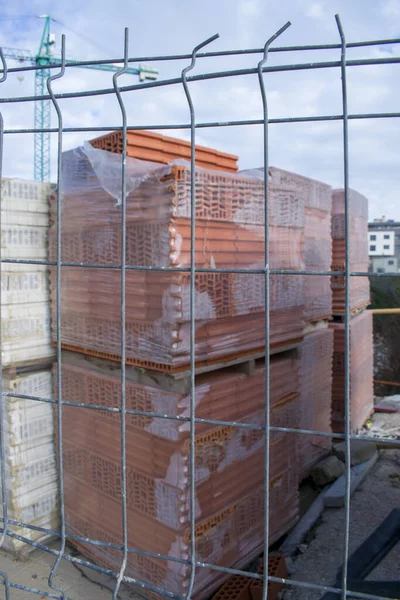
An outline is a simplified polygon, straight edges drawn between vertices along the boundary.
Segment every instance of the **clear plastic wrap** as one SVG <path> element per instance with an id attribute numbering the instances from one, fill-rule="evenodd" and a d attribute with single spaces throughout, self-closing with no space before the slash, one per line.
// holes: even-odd
<path id="1" fill-rule="evenodd" d="M 314 187 L 318 190 L 318 194 L 308 193 L 306 197 L 305 220 L 305 269 L 311 271 L 329 271 L 331 267 L 332 257 L 331 214 L 331 187 L 321 183 L 310 180 L 311 191 Z M 305 319 L 310 322 L 328 318 L 332 313 L 332 294 L 329 276 L 311 275 L 313 276 L 305 276 L 304 288 L 305 292 Z M 316 199 L 321 200 L 316 203 Z"/>
<path id="2" fill-rule="evenodd" d="M 188 558 L 190 533 L 189 512 L 189 426 L 188 422 L 129 414 L 129 409 L 185 417 L 189 416 L 188 379 L 178 380 L 166 374 L 150 374 L 128 366 L 126 392 L 128 537 L 130 546 L 179 558 Z M 196 424 L 195 449 L 196 523 L 199 560 L 230 566 L 245 559 L 262 544 L 264 431 Z M 120 417 L 118 413 L 65 406 L 63 410 L 63 447 L 66 520 L 68 532 L 100 540 L 121 543 L 116 517 L 121 511 L 120 491 Z M 199 418 L 228 420 L 264 425 L 265 371 L 261 360 L 249 374 L 238 372 L 238 366 L 196 376 L 196 414 Z M 270 528 L 271 543 L 288 530 L 298 515 L 298 469 L 294 435 L 272 431 L 270 443 Z M 65 401 L 119 407 L 120 385 L 119 370 L 106 361 L 68 352 L 63 352 L 63 392 Z M 300 418 L 299 391 L 299 366 L 295 353 L 271 357 L 271 421 L 274 426 L 296 427 Z M 161 563 L 151 560 L 141 569 L 137 557 L 130 555 L 128 569 L 130 573 L 155 585 L 165 585 L 173 592 L 183 594 L 189 579 L 189 567 L 170 562 L 161 579 Z M 82 549 L 104 564 L 117 567 L 119 553 L 85 544 Z M 215 578 L 215 574 L 201 571 L 196 578 L 197 592 Z"/>
<path id="3" fill-rule="evenodd" d="M 355 191 L 350 189 L 349 200 L 349 247 L 350 271 L 368 272 L 369 267 L 368 244 L 368 199 Z M 344 190 L 333 190 L 332 197 L 332 271 L 345 271 L 345 207 Z M 368 277 L 352 276 L 350 283 L 350 310 L 355 311 L 367 307 L 370 302 L 370 286 Z M 345 308 L 345 280 L 343 276 L 334 276 L 331 283 L 332 287 L 333 314 L 340 315 L 344 314 Z"/>
<path id="4" fill-rule="evenodd" d="M 333 351 L 333 331 L 327 327 L 306 335 L 300 347 L 299 357 L 300 365 L 300 394 L 301 401 L 300 428 L 328 433 L 332 431 L 331 426 L 332 373 Z M 301 479 L 309 474 L 311 468 L 323 455 L 327 453 L 332 442 L 331 438 L 308 434 L 298 434 L 297 439 L 297 448 L 299 459 L 299 470 Z"/>
<path id="5" fill-rule="evenodd" d="M 269 183 L 272 189 L 296 190 L 298 212 L 295 219 L 299 226 L 304 226 L 304 269 L 311 271 L 327 271 L 331 270 L 332 254 L 331 215 L 331 202 L 332 190 L 330 186 L 321 182 L 306 177 L 274 167 L 269 167 Z M 304 297 L 304 317 L 306 321 L 316 321 L 328 318 L 332 312 L 332 294 L 329 276 L 306 276 L 303 283 Z M 263 181 L 264 173 L 263 169 L 249 171 L 242 171 L 242 173 L 258 177 Z M 270 239 L 272 248 L 275 240 Z M 287 217 L 282 218 L 283 223 Z M 272 210 L 272 220 L 274 215 Z"/>
<path id="6" fill-rule="evenodd" d="M 350 323 L 350 413 L 351 431 L 354 432 L 361 428 L 372 413 L 374 404 L 373 387 L 373 319 L 371 311 L 365 311 L 351 318 Z M 344 433 L 344 379 L 345 357 L 344 349 L 345 341 L 345 335 L 344 324 L 336 322 L 329 325 L 334 334 L 332 405 L 332 428 L 334 432 Z"/>
<path id="7" fill-rule="evenodd" d="M 54 425 L 52 404 L 10 397 L 3 399 L 5 414 L 3 424 L 5 448 L 5 470 L 7 494 L 8 518 L 32 525 L 57 530 L 59 522 L 57 478 L 54 443 Z M 52 397 L 52 383 L 51 370 L 34 372 L 26 375 L 15 375 L 9 370 L 3 370 L 3 389 L 20 394 L 47 397 Z M 43 539 L 43 533 L 32 529 L 9 525 L 10 529 L 19 535 L 35 541 Z M 7 549 L 17 551 L 23 547 L 24 543 L 8 536 L 5 543 Z M 0 512 L 2 517 L 2 506 Z"/>
<path id="8" fill-rule="evenodd" d="M 190 167 L 188 163 L 160 165 L 127 158 L 127 175 L 128 185 L 127 210 L 127 264 L 139 266 L 190 267 Z M 81 263 L 121 264 L 121 209 L 117 204 L 121 157 L 103 150 L 79 148 L 64 154 L 62 213 L 62 238 L 63 260 Z M 196 168 L 196 266 L 210 268 L 264 268 L 263 183 L 261 177 Z M 189 364 L 189 275 L 185 273 L 127 271 L 127 294 L 126 345 L 128 362 L 154 368 L 181 368 Z M 198 274 L 195 281 L 196 361 L 203 362 L 264 347 L 264 279 L 262 275 L 211 273 Z M 120 330 L 119 303 L 120 271 L 113 269 L 64 267 L 62 275 L 62 341 L 65 347 L 109 358 L 118 358 L 120 351 Z M 270 267 L 299 270 L 304 267 L 304 205 L 295 187 L 271 183 Z M 302 277 L 273 275 L 271 279 L 271 345 L 285 345 L 302 337 L 303 287 Z M 55 258 L 55 239 L 56 205 L 51 202 L 50 259 Z M 55 291 L 55 270 L 51 269 L 52 299 Z M 98 156 L 95 169 L 92 164 L 94 152 Z M 102 185 L 106 177 L 108 192 Z"/>

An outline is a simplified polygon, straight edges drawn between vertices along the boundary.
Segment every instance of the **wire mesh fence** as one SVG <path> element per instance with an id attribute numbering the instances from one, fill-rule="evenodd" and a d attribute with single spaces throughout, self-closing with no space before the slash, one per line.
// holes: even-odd
<path id="1" fill-rule="evenodd" d="M 67 561 L 110 576 L 116 581 L 111 596 L 117 599 L 121 584 L 134 584 L 146 592 L 171 598 L 190 598 L 197 595 L 196 580 L 202 570 L 215 577 L 222 574 L 243 575 L 262 583 L 262 599 L 269 597 L 267 582 L 285 583 L 319 593 L 331 592 L 344 599 L 350 597 L 347 569 L 349 554 L 351 477 L 350 442 L 365 436 L 353 432 L 351 424 L 350 354 L 351 316 L 351 280 L 371 275 L 363 271 L 351 271 L 350 204 L 349 120 L 397 119 L 400 112 L 348 113 L 346 74 L 350 68 L 398 64 L 400 58 L 392 57 L 348 60 L 347 48 L 392 45 L 400 42 L 396 39 L 347 43 L 340 20 L 337 16 L 339 43 L 315 46 L 277 47 L 273 43 L 290 27 L 289 22 L 267 40 L 264 48 L 214 52 L 203 50 L 219 36 L 214 36 L 197 45 L 189 55 L 129 58 L 128 29 L 125 33 L 124 58 L 74 63 L 78 66 L 118 63 L 122 68 L 113 76 L 112 87 L 90 91 L 55 93 L 53 87 L 71 65 L 66 64 L 66 40 L 62 38 L 61 63 L 42 66 L 9 68 L 2 53 L 2 84 L 9 73 L 50 68 L 46 96 L 0 98 L 0 104 L 36 102 L 50 99 L 57 118 L 57 127 L 47 130 L 57 135 L 57 179 L 53 205 L 55 217 L 52 254 L 42 260 L 2 257 L 1 265 L 35 265 L 51 269 L 53 314 L 57 366 L 54 370 L 54 395 L 16 393 L 1 389 L 1 421 L 2 544 L 9 538 L 45 551 L 55 558 L 47 580 L 52 592 L 31 588 L 9 580 L 7 573 L 1 573 L 6 598 L 12 598 L 12 590 L 17 589 L 50 598 L 68 598 L 56 579 L 61 561 Z M 205 561 L 197 543 L 199 535 L 196 471 L 201 450 L 197 437 L 206 425 L 250 436 L 259 436 L 263 457 L 257 469 L 263 469 L 262 506 L 255 515 L 270 515 L 271 481 L 276 475 L 274 464 L 277 454 L 270 455 L 278 434 L 345 440 L 345 521 L 343 545 L 341 587 L 333 587 L 242 570 L 247 561 L 236 564 L 227 558 L 223 565 Z M 342 277 L 344 282 L 344 433 L 303 428 L 304 420 L 277 425 L 271 419 L 271 393 L 275 384 L 270 352 L 275 317 L 271 307 L 272 279 L 287 276 L 294 278 Z M 276 216 L 272 209 L 271 193 L 267 175 L 270 171 L 269 132 L 271 125 L 339 121 L 342 127 L 344 210 L 344 268 L 340 270 L 311 270 L 304 268 L 275 268 L 271 262 L 271 222 Z M 199 357 L 196 353 L 197 319 L 201 308 L 196 291 L 196 277 L 210 275 L 235 275 L 234 288 L 240 277 L 262 277 L 263 324 L 262 339 L 266 357 L 263 373 L 265 396 L 262 416 L 252 421 L 198 415 L 199 391 L 197 384 Z M 197 266 L 196 235 L 200 227 L 197 209 L 199 204 L 196 162 L 199 150 L 196 146 L 196 133 L 200 129 L 257 125 L 263 127 L 263 158 L 260 202 L 263 231 L 263 264 L 254 268 L 247 266 Z M 128 210 L 131 176 L 127 153 L 128 133 L 133 131 L 171 129 L 190 130 L 190 165 L 187 186 L 189 197 L 188 213 L 189 229 L 188 266 L 132 263 L 128 259 Z M 132 408 L 129 387 L 132 383 L 127 373 L 130 357 L 131 333 L 129 319 L 132 272 L 149 278 L 173 273 L 187 278 L 189 293 L 186 308 L 189 326 L 187 332 L 189 372 L 185 392 L 189 402 L 184 413 L 174 415 L 167 402 Z M 180 554 L 160 553 L 151 538 L 160 534 L 148 529 L 147 547 L 131 547 L 129 539 L 129 488 L 132 476 L 128 457 L 132 455 L 129 424 L 140 421 L 166 421 L 165 428 L 184 427 L 189 434 L 186 450 L 189 488 L 187 497 L 188 527 L 184 551 Z M 63 218 L 65 156 L 62 144 L 66 133 L 111 131 L 120 131 L 121 151 L 119 162 L 118 223 L 120 239 L 118 260 L 65 260 L 64 229 L 68 223 Z M 70 346 L 62 334 L 68 327 L 62 312 L 69 285 L 79 287 L 79 272 L 102 272 L 115 271 L 118 275 L 113 295 L 120 298 L 118 319 L 120 336 L 116 342 L 120 387 L 110 395 L 112 403 L 72 400 L 63 394 L 68 361 L 63 351 Z M 11 399 L 53 405 L 55 416 L 60 528 L 52 529 L 9 518 L 6 476 L 5 407 Z M 74 420 L 87 418 L 87 412 L 102 412 L 119 423 L 118 474 L 108 482 L 121 505 L 121 513 L 111 515 L 121 543 L 86 535 L 83 527 L 79 536 L 68 529 L 65 505 L 65 468 Z M 293 71 L 336 69 L 341 73 L 342 114 L 290 117 L 270 119 L 268 111 L 268 74 L 279 72 L 288 77 Z M 191 87 L 193 83 L 245 75 L 257 76 L 263 111 L 259 118 L 231 121 L 197 122 Z M 156 96 L 163 86 L 179 86 L 183 88 L 190 117 L 189 122 L 172 124 L 152 123 L 140 126 L 128 122 L 125 97 L 145 88 Z M 119 104 L 121 123 L 106 123 L 100 127 L 64 127 L 61 103 L 64 99 L 114 95 Z M 121 86 L 119 82 L 131 62 L 187 60 L 180 77 Z M 257 61 L 256 67 L 204 73 L 200 75 L 191 74 L 200 60 L 212 57 L 235 57 L 253 54 Z M 269 53 L 287 53 L 333 49 L 340 52 L 340 60 L 268 66 Z M 132 555 L 138 565 L 151 564 L 156 572 L 162 562 L 168 565 L 162 579 L 129 575 Z M 274 537 L 270 520 L 265 517 L 262 529 L 262 546 L 256 550 L 263 553 L 263 573 L 268 574 L 269 547 Z M 6 136 L 40 133 L 36 128 L 8 129 L 0 118 L 0 170 L 3 162 L 3 141 Z M 58 539 L 57 549 L 30 538 L 29 529 Z M 70 552 L 70 542 L 85 550 L 88 556 L 108 556 L 108 565 Z M 187 584 L 178 594 L 170 571 L 187 574 Z M 64 269 L 73 267 L 78 273 L 76 280 L 65 283 Z M 158 364 L 156 349 L 150 348 L 145 366 Z M 111 477 L 104 462 L 98 464 L 98 478 Z M 370 599 L 378 596 L 352 591 L 351 597 Z M 100 358 L 112 353 L 106 350 L 91 354 Z M 165 233 L 159 232 L 151 240 L 154 245 Z M 251 506 L 246 504 L 240 510 L 251 515 Z M 110 555 L 118 566 L 110 566 Z M 174 498 L 175 509 L 181 500 Z M 390 441 L 400 447 L 400 440 Z M 167 504 L 167 498 L 163 495 L 161 502 Z M 244 287 L 252 285 L 247 278 Z"/>

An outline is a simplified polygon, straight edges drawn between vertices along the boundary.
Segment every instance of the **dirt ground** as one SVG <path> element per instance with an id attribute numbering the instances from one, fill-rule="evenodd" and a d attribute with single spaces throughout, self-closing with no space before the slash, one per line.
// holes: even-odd
<path id="1" fill-rule="evenodd" d="M 48 577 L 55 560 L 55 556 L 43 551 L 35 550 L 22 560 L 15 560 L 8 552 L 0 551 L 0 572 L 7 574 L 10 583 L 37 589 L 42 592 L 60 597 L 59 593 L 48 587 Z M 54 583 L 65 591 L 69 600 L 110 600 L 112 596 L 111 591 L 115 584 L 115 580 L 103 575 L 95 576 L 97 583 L 92 581 L 79 569 L 74 566 L 70 561 L 62 560 L 58 568 Z M 43 599 L 47 597 L 42 594 L 34 594 L 11 586 L 9 600 L 18 600 Z M 133 591 L 123 589 L 118 597 L 122 600 L 144 600 Z M 0 585 L 0 600 L 6 600 L 4 585 Z M 55 549 L 59 549 L 59 542 L 48 545 Z"/>

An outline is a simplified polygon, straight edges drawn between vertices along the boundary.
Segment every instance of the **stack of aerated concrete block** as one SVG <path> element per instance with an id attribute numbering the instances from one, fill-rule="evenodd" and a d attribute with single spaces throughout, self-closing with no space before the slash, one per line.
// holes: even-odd
<path id="1" fill-rule="evenodd" d="M 19 527 L 8 525 L 8 530 L 35 542 L 43 537 L 43 533 L 28 527 L 35 526 L 54 530 L 58 527 L 56 469 L 55 462 L 53 413 L 51 404 L 17 397 L 3 396 L 5 470 L 7 518 L 25 524 Z M 46 266 L 10 263 L 2 263 L 1 276 L 1 316 L 3 391 L 19 395 L 52 398 L 51 365 L 54 355 L 50 338 L 50 313 Z M 1 184 L 1 221 L 2 259 L 47 260 L 47 240 L 49 220 L 49 185 L 16 179 L 2 179 Z M 4 546 L 16 551 L 31 547 L 8 535 Z"/>

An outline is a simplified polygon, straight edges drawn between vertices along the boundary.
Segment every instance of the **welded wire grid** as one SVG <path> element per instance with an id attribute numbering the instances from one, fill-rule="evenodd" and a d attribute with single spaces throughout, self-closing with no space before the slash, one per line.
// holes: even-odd
<path id="1" fill-rule="evenodd" d="M 268 598 L 267 580 L 320 592 L 333 592 L 345 600 L 349 595 L 347 588 L 347 565 L 349 554 L 350 516 L 350 440 L 364 437 L 350 432 L 350 278 L 358 276 L 393 277 L 397 274 L 350 272 L 349 235 L 349 158 L 348 121 L 352 119 L 383 119 L 400 117 L 400 112 L 347 114 L 346 68 L 357 66 L 397 64 L 400 58 L 394 57 L 346 60 L 346 48 L 400 44 L 400 39 L 394 39 L 347 43 L 339 17 L 335 16 L 340 42 L 336 44 L 279 47 L 270 45 L 290 26 L 289 22 L 267 40 L 264 48 L 210 52 L 199 51 L 218 37 L 218 34 L 197 45 L 190 54 L 129 58 L 128 30 L 125 30 L 124 57 L 100 61 L 85 61 L 73 64 L 77 66 L 122 63 L 121 69 L 113 76 L 112 88 L 54 94 L 52 87 L 53 81 L 62 78 L 67 68 L 65 35 L 62 39 L 61 63 L 42 66 L 20 66 L 9 69 L 1 51 L 2 73 L 0 83 L 6 80 L 8 73 L 48 68 L 54 73 L 47 81 L 48 96 L 0 98 L 0 104 L 51 100 L 57 116 L 57 127 L 48 129 L 5 129 L 0 111 L 0 178 L 2 166 L 4 136 L 48 131 L 57 133 L 57 248 L 56 261 L 43 260 L 1 259 L 2 263 L 56 266 L 57 275 L 56 294 L 57 354 L 57 399 L 3 392 L 0 374 L 0 415 L 2 504 L 3 508 L 1 547 L 7 535 L 52 554 L 56 559 L 49 575 L 49 586 L 54 592 L 44 591 L 9 581 L 7 573 L 0 572 L 6 599 L 11 598 L 11 589 L 18 589 L 48 598 L 67 598 L 65 591 L 54 583 L 60 562 L 65 560 L 113 577 L 115 582 L 112 598 L 116 600 L 121 582 L 135 584 L 145 590 L 171 598 L 182 598 L 170 591 L 129 577 L 125 573 L 129 553 L 188 564 L 191 568 L 190 585 L 184 598 L 191 598 L 196 569 L 202 568 L 264 580 L 263 600 Z M 345 277 L 345 434 L 340 434 L 303 429 L 270 426 L 270 383 L 269 360 L 265 362 L 266 393 L 265 398 L 265 426 L 217 420 L 197 418 L 195 412 L 195 307 L 194 285 L 196 273 L 249 273 L 265 275 L 265 337 L 266 353 L 269 357 L 270 313 L 269 284 L 271 275 L 289 274 L 297 276 L 340 275 Z M 270 431 L 290 432 L 299 435 L 316 435 L 345 440 L 346 453 L 345 531 L 343 546 L 342 589 L 317 584 L 279 578 L 200 562 L 196 556 L 195 521 L 195 423 L 202 423 L 265 431 L 265 507 L 264 532 L 264 573 L 268 574 L 269 454 Z M 268 130 L 270 124 L 341 120 L 343 127 L 343 176 L 345 195 L 345 270 L 341 272 L 273 269 L 269 268 L 269 214 L 268 177 L 264 177 L 265 223 L 265 269 L 195 268 L 195 191 L 196 129 L 201 128 L 252 125 L 263 125 L 263 173 L 268 174 L 269 160 Z M 163 271 L 172 270 L 190 273 L 190 417 L 126 409 L 125 333 L 126 319 L 126 270 L 147 271 Z M 191 268 L 165 268 L 126 264 L 126 142 L 128 129 L 137 130 L 190 129 L 191 148 Z M 128 524 L 126 494 L 126 414 L 184 421 L 190 424 L 190 556 L 188 560 L 143 551 L 128 546 Z M 63 266 L 117 269 L 121 271 L 120 309 L 121 327 L 121 395 L 119 408 L 63 401 L 61 337 L 61 271 Z M 62 152 L 64 132 L 85 132 L 122 130 L 122 176 L 121 181 L 122 243 L 120 264 L 91 264 L 62 261 L 62 210 Z M 122 546 L 73 535 L 66 535 L 63 486 L 63 457 L 62 412 L 65 404 L 116 413 L 121 415 L 121 462 Z M 56 404 L 58 419 L 57 447 L 61 526 L 59 532 L 8 519 L 5 477 L 3 422 L 3 404 L 9 397 Z M 342 114 L 268 119 L 268 73 L 325 68 L 340 68 L 342 87 Z M 257 74 L 264 113 L 260 119 L 197 123 L 190 88 L 191 82 L 251 74 Z M 183 86 L 190 114 L 190 122 L 171 125 L 153 123 L 140 126 L 128 124 L 123 94 L 145 88 L 155 88 L 174 85 Z M 59 99 L 115 94 L 119 104 L 122 124 L 107 124 L 100 127 L 64 127 Z M 181 77 L 120 87 L 118 81 L 131 62 L 184 60 L 190 60 Z M 89 543 L 96 546 L 122 550 L 122 559 L 119 571 L 115 572 L 68 553 L 67 540 Z M 256 68 L 229 70 L 189 76 L 200 58 L 262 54 Z M 267 66 L 268 52 L 340 50 L 340 60 Z M 8 526 L 22 526 L 59 538 L 58 550 L 15 534 Z M 367 593 L 351 592 L 351 597 L 369 599 L 378 597 Z M 400 445 L 400 440 L 391 440 L 391 444 Z M 383 443 L 388 440 L 376 438 Z"/>

